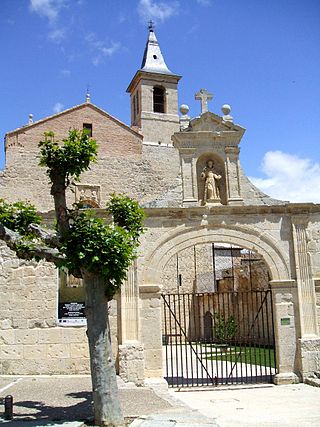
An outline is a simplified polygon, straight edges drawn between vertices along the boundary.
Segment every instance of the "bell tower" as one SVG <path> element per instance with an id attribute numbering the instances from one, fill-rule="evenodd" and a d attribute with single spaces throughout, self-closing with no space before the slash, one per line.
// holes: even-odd
<path id="1" fill-rule="evenodd" d="M 143 57 L 141 68 L 136 73 L 128 87 L 126 92 L 130 93 L 131 101 L 131 126 L 136 126 L 141 129 L 144 138 L 143 143 L 150 145 L 172 145 L 171 136 L 179 130 L 178 99 L 178 94 L 177 87 L 181 76 L 172 73 L 168 68 L 165 62 L 158 42 L 154 30 L 152 20 L 149 24 L 149 34 Z"/>

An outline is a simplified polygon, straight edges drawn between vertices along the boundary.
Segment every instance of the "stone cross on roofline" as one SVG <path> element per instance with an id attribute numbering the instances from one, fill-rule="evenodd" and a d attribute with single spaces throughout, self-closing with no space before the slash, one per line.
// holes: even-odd
<path id="1" fill-rule="evenodd" d="M 201 114 L 203 114 L 208 111 L 208 101 L 213 99 L 213 95 L 210 93 L 205 89 L 200 89 L 200 91 L 199 92 L 195 94 L 195 100 L 200 100 L 201 104 Z"/>

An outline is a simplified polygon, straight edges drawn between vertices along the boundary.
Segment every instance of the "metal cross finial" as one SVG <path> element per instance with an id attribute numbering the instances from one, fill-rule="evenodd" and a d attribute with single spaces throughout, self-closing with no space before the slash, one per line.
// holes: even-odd
<path id="1" fill-rule="evenodd" d="M 208 111 L 208 101 L 213 99 L 213 95 L 210 93 L 205 89 L 200 89 L 200 91 L 196 94 L 195 95 L 195 100 L 200 100 L 201 104 L 201 114 L 203 114 Z"/>
<path id="2" fill-rule="evenodd" d="M 148 27 L 149 31 L 154 31 L 154 21 L 150 20 L 148 23 Z"/>

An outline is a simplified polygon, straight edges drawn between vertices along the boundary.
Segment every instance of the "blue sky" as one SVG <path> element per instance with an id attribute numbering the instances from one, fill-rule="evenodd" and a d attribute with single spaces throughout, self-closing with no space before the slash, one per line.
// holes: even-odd
<path id="1" fill-rule="evenodd" d="M 1 118 L 0 123 L 1 142 L 5 133 L 27 123 L 29 112 L 37 120 L 85 101 L 87 85 L 90 90 L 92 102 L 126 123 L 130 124 L 129 99 L 126 89 L 136 70 L 140 67 L 147 36 L 147 20 L 155 20 L 157 37 L 167 64 L 172 71 L 183 76 L 180 82 L 179 104 L 186 103 L 190 108 L 189 116 L 197 116 L 200 111 L 200 103 L 194 100 L 194 94 L 201 88 L 205 88 L 215 95 L 208 108 L 219 115 L 223 103 L 231 104 L 234 121 L 247 129 L 241 144 L 241 162 L 245 171 L 260 188 L 275 197 L 295 201 L 320 201 L 320 2 L 316 0 L 138 0 L 1 0 L 0 35 L 2 62 L 0 73 Z M 4 167 L 3 145 L 1 143 L 0 168 Z"/>

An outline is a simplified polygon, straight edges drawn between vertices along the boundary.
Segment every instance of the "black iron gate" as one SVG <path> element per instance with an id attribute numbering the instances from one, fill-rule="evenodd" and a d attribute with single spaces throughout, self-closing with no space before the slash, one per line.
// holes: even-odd
<path id="1" fill-rule="evenodd" d="M 271 382 L 276 371 L 275 349 L 274 342 L 271 290 L 262 290 L 236 291 L 205 293 L 187 293 L 163 294 L 163 344 L 165 348 L 166 370 L 165 376 L 170 386 L 178 387 L 201 386 L 208 386 L 224 384 L 264 383 Z"/>

